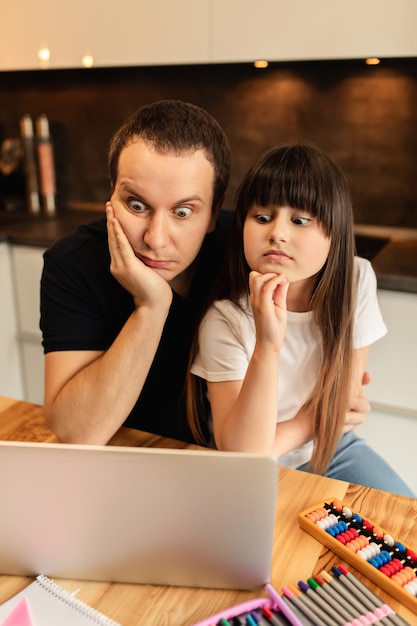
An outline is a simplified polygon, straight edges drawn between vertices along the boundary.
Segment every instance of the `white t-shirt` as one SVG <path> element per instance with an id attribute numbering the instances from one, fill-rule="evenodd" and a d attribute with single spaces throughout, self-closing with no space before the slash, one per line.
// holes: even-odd
<path id="1" fill-rule="evenodd" d="M 199 329 L 199 349 L 191 369 L 192 373 L 210 382 L 219 382 L 237 380 L 243 380 L 255 346 L 255 326 L 251 307 L 248 303 L 243 311 L 228 300 L 221 300 L 214 303 L 205 316 Z M 315 385 L 322 359 L 320 333 L 311 311 L 298 313 L 289 311 L 285 336 L 279 357 L 279 415 L 276 420 L 280 422 L 293 418 L 308 399 Z M 376 277 L 370 262 L 363 258 L 355 257 L 354 267 L 356 290 L 356 302 L 354 318 L 353 339 L 354 349 L 370 345 L 386 334 L 387 330 L 382 317 L 377 300 Z M 279 464 L 295 468 L 311 459 L 313 443 L 309 442 L 303 446 L 279 458 Z"/>

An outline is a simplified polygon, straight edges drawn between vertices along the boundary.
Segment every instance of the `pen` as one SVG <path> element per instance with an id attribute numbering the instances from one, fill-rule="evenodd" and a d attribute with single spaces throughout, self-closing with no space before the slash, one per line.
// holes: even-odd
<path id="1" fill-rule="evenodd" d="M 284 602 L 283 598 L 276 590 L 272 585 L 268 583 L 265 587 L 266 590 L 271 599 L 274 601 L 274 604 L 283 615 L 293 626 L 303 626 L 303 622 L 299 620 L 297 616 L 293 612 L 288 603 Z"/>
<path id="2" fill-rule="evenodd" d="M 284 595 L 283 594 L 282 599 L 287 605 L 293 613 L 304 626 L 316 626 L 316 621 L 313 621 L 307 617 L 306 613 L 303 613 L 298 607 L 291 603 L 291 601 Z"/>
<path id="3" fill-rule="evenodd" d="M 314 580 L 322 586 L 326 590 L 328 594 L 332 595 L 349 613 L 355 605 L 351 600 L 352 599 L 349 593 L 345 590 L 343 586 L 339 585 L 335 579 L 330 576 L 327 572 L 323 571 L 318 575 L 314 576 Z"/>
<path id="4" fill-rule="evenodd" d="M 285 618 L 285 620 L 278 615 L 273 614 L 271 610 L 267 607 L 265 605 L 262 609 L 262 613 L 267 617 L 268 623 L 272 626 L 285 626 L 288 622 Z"/>
<path id="5" fill-rule="evenodd" d="M 261 612 L 262 614 L 257 615 L 256 618 L 258 621 L 258 626 L 271 626 L 271 624 L 274 624 L 268 617 L 266 613 L 265 614 L 262 607 Z M 279 626 L 283 626 L 281 625 L 287 626 L 287 622 L 278 622 Z M 269 611 L 268 607 L 264 607 L 268 610 Z M 276 617 L 272 614 L 271 612 L 272 617 Z"/>
<path id="6" fill-rule="evenodd" d="M 324 576 L 318 576 L 314 577 L 315 581 L 320 584 L 321 589 L 325 591 L 332 600 L 336 601 L 342 615 L 350 615 L 350 619 L 354 624 L 359 621 L 362 623 L 374 624 L 374 626 L 381 626 L 386 622 L 381 622 L 380 619 L 381 615 L 376 613 L 365 605 L 359 602 L 350 594 L 345 592 L 344 587 L 335 581 L 336 584 L 333 586 L 325 580 Z"/>
<path id="7" fill-rule="evenodd" d="M 302 592 L 312 600 L 314 604 L 318 605 L 326 614 L 332 618 L 332 625 L 334 626 L 337 624 L 341 626 L 345 623 L 345 620 L 325 601 L 321 598 L 319 594 L 312 589 L 303 581 L 299 581 L 298 586 Z"/>
<path id="8" fill-rule="evenodd" d="M 410 626 L 407 621 L 397 614 L 370 589 L 365 584 L 342 565 L 336 567 L 332 567 L 332 571 L 338 581 L 346 586 L 356 598 L 360 598 L 360 600 L 386 623 L 393 624 L 397 626 Z"/>
<path id="9" fill-rule="evenodd" d="M 282 587 L 282 591 L 289 600 L 303 613 L 310 619 L 315 626 L 334 626 L 333 621 L 318 607 L 305 595 L 302 595 L 300 591 L 294 590 L 288 586 Z"/>
<path id="10" fill-rule="evenodd" d="M 336 610 L 344 620 L 348 622 L 358 617 L 361 613 L 356 612 L 352 610 L 352 606 L 347 605 L 347 609 L 344 603 L 344 599 L 331 594 L 325 585 L 321 585 L 314 578 L 308 578 L 307 582 L 311 589 L 312 589 L 321 596 L 324 600 L 326 602 Z"/>
<path id="11" fill-rule="evenodd" d="M 375 607 L 371 604 L 363 601 L 363 597 L 354 594 L 337 579 L 339 578 L 333 578 L 326 572 L 322 570 L 321 574 L 329 591 L 332 590 L 332 593 L 339 595 L 340 598 L 344 598 L 344 600 L 357 610 L 364 616 L 368 616 L 372 623 L 376 624 L 384 624 L 387 622 L 380 619 L 384 617 L 382 613 L 375 611 Z"/>

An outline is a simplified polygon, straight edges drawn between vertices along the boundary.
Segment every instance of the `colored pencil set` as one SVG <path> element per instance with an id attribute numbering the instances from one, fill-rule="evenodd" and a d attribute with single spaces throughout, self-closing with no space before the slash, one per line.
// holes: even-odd
<path id="1" fill-rule="evenodd" d="M 341 565 L 333 568 L 330 573 L 323 571 L 318 575 L 308 579 L 307 582 L 299 581 L 297 590 L 291 586 L 283 587 L 282 591 L 291 604 L 301 623 L 310 626 L 359 626 L 367 624 L 397 626 L 404 626 L 409 623 L 396 613 L 364 584 L 361 580 Z"/>
<path id="2" fill-rule="evenodd" d="M 297 588 L 289 585 L 282 587 L 282 596 L 270 585 L 265 585 L 269 598 L 260 598 L 238 605 L 194 625 L 195 626 L 364 626 L 368 624 L 376 626 L 410 626 L 410 624 L 400 616 L 367 587 L 364 583 L 346 568 L 341 565 L 332 568 L 331 573 L 324 571 L 306 581 L 299 581 Z"/>

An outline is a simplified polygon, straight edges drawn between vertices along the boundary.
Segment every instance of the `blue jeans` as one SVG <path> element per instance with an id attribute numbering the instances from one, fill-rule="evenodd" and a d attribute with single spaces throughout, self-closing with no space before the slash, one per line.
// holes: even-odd
<path id="1" fill-rule="evenodd" d="M 364 441 L 356 435 L 354 431 L 350 431 L 342 436 L 334 455 L 325 474 L 326 477 L 333 478 L 405 496 L 416 498 L 416 496 L 401 478 L 395 472 L 382 457 L 372 450 Z M 302 471 L 311 472 L 307 463 L 296 468 Z"/>

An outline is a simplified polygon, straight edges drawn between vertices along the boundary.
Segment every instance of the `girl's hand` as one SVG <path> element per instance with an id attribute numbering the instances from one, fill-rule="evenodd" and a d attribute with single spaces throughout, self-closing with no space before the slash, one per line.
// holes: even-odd
<path id="1" fill-rule="evenodd" d="M 282 274 L 269 273 L 263 274 L 252 270 L 249 276 L 250 299 L 254 316 L 257 335 L 257 344 L 265 343 L 273 346 L 276 351 L 280 350 L 284 338 L 287 319 L 287 310 L 286 301 L 289 284 L 287 278 Z"/>
<path id="2" fill-rule="evenodd" d="M 108 242 L 111 259 L 110 270 L 112 274 L 121 285 L 133 296 L 136 307 L 145 306 L 161 307 L 165 301 L 167 310 L 172 302 L 172 291 L 170 285 L 156 272 L 149 268 L 139 259 L 135 255 L 134 251 L 119 222 L 115 216 L 111 202 L 107 202 L 106 207 Z"/>

